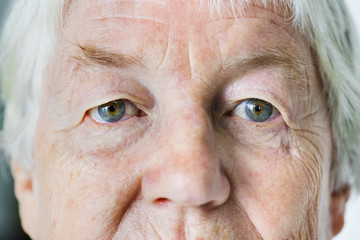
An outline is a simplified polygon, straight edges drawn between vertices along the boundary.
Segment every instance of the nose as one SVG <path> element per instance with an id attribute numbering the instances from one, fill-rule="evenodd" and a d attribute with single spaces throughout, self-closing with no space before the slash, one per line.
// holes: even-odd
<path id="1" fill-rule="evenodd" d="M 142 192 L 145 200 L 154 203 L 172 202 L 178 205 L 189 207 L 204 206 L 216 207 L 221 205 L 228 199 L 230 192 L 230 185 L 227 177 L 221 168 L 220 155 L 222 155 L 220 148 L 216 141 L 211 125 L 206 117 L 192 121 L 191 117 L 187 117 L 184 121 L 178 119 L 171 122 L 178 122 L 172 126 L 170 131 L 168 127 L 172 124 L 168 124 L 166 129 L 158 133 L 157 149 L 151 154 L 153 163 L 146 173 L 142 177 Z"/>

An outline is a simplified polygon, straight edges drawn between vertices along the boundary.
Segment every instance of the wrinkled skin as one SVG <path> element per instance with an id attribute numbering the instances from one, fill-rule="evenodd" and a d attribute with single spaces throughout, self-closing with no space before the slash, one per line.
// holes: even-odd
<path id="1" fill-rule="evenodd" d="M 13 166 L 23 226 L 33 239 L 302 239 L 329 239 L 341 229 L 344 205 L 348 195 L 331 193 L 330 174 L 333 146 L 327 107 L 323 98 L 321 80 L 313 63 L 314 59 L 307 41 L 271 10 L 252 5 L 234 18 L 233 13 L 220 17 L 211 14 L 205 4 L 200 10 L 199 2 L 182 0 L 134 2 L 117 1 L 109 4 L 99 0 L 79 0 L 72 3 L 56 53 L 50 63 L 46 78 L 35 140 L 34 154 L 36 163 L 32 169 L 26 170 L 19 166 Z M 126 99 L 141 112 L 114 123 L 100 123 L 93 118 L 89 110 L 115 99 Z M 271 103 L 277 110 L 273 118 L 263 122 L 255 122 L 234 113 L 236 106 L 248 98 L 257 98 Z M 93 55 L 102 56 L 103 52 L 87 51 L 88 46 L 128 57 L 126 64 L 107 60 L 95 61 Z"/>

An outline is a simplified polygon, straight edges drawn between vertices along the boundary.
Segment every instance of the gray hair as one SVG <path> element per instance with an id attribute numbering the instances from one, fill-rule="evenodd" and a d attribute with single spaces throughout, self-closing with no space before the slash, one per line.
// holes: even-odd
<path id="1" fill-rule="evenodd" d="M 256 0 L 264 6 L 271 5 L 275 10 L 277 6 L 281 6 L 291 14 L 289 21 L 297 30 L 307 38 L 316 57 L 316 63 L 322 78 L 324 88 L 323 92 L 329 107 L 335 148 L 332 165 L 333 189 L 338 190 L 346 184 L 351 183 L 355 180 L 355 184 L 360 190 L 360 176 L 360 163 L 360 113 L 358 109 L 360 105 L 360 72 L 356 64 L 360 64 L 360 55 L 355 28 L 343 0 Z M 68 12 L 69 0 L 18 0 L 14 2 L 3 32 L 0 49 L 2 69 L 1 84 L 2 96 L 6 106 L 4 118 L 4 129 L 2 133 L 2 145 L 9 158 L 29 167 L 33 164 L 33 144 L 34 132 L 38 116 L 41 93 L 41 85 L 46 69 L 62 30 L 62 25 Z M 203 0 L 202 5 L 208 4 L 211 11 L 221 13 L 225 8 L 224 0 Z M 227 0 L 230 10 L 239 9 L 254 1 L 248 0 Z"/>

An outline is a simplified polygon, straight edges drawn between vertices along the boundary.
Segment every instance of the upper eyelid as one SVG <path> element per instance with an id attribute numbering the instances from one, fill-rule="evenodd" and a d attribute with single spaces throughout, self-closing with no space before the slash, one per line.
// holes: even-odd
<path id="1" fill-rule="evenodd" d="M 126 106 L 131 105 L 129 106 L 134 106 L 134 108 L 141 109 L 137 106 L 138 105 L 130 100 L 123 98 L 119 98 L 117 99 L 112 100 L 102 103 L 100 103 L 100 104 L 90 108 L 86 111 L 89 111 L 95 109 L 96 109 L 101 106 L 115 101 L 123 101 L 125 105 Z"/>
<path id="2" fill-rule="evenodd" d="M 139 105 L 134 97 L 132 97 L 132 95 L 126 93 L 124 94 L 125 93 L 118 94 L 120 93 L 117 93 L 113 94 L 107 94 L 106 96 L 97 98 L 96 100 L 92 101 L 88 104 L 87 104 L 85 108 L 87 112 L 89 110 L 107 103 L 118 100 L 125 100 L 130 102 L 136 106 L 140 106 Z"/>

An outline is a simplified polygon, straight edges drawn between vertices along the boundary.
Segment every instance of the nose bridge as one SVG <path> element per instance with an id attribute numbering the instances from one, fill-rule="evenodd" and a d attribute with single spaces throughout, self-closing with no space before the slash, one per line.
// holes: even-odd
<path id="1" fill-rule="evenodd" d="M 178 142 L 177 146 L 186 148 L 191 147 L 195 149 L 194 153 L 196 154 L 205 147 L 206 148 L 210 144 L 217 140 L 214 137 L 213 127 L 209 115 L 204 108 L 204 107 L 199 104 L 192 104 L 195 102 L 201 102 L 196 99 L 191 99 L 184 97 L 184 105 L 176 107 L 174 102 L 171 108 L 171 113 L 169 110 L 169 115 L 167 123 L 163 125 L 166 129 L 163 131 L 167 133 L 169 138 L 180 139 L 184 141 Z"/>
<path id="2" fill-rule="evenodd" d="M 220 164 L 217 158 L 215 148 L 214 150 L 216 140 L 213 135 L 212 127 L 206 116 L 202 116 L 199 113 L 192 116 L 185 114 L 180 121 L 173 120 L 170 129 L 164 131 L 168 131 L 167 136 L 164 140 L 167 142 L 162 145 L 164 149 L 165 158 L 167 159 L 169 153 L 173 160 L 170 160 L 170 166 L 174 166 L 176 171 L 184 170 L 187 173 L 196 171 L 197 175 L 203 171 L 209 172 L 215 170 L 215 166 Z M 176 116 L 172 116 L 172 118 L 176 118 Z"/>
<path id="3" fill-rule="evenodd" d="M 199 165 L 208 166 L 215 163 L 219 164 L 219 161 L 216 156 L 216 139 L 210 115 L 206 110 L 198 96 L 192 97 L 189 95 L 196 95 L 196 93 L 192 93 L 190 94 L 181 94 L 177 99 L 173 99 L 168 106 L 171 106 L 169 108 L 164 110 L 164 114 L 163 119 L 167 119 L 161 124 L 159 138 L 159 142 L 163 142 L 160 147 L 165 151 L 162 151 L 165 155 L 170 153 L 179 160 L 174 162 L 176 165 L 180 159 L 186 165 Z M 190 158 L 194 160 L 191 161 L 187 160 Z"/>
<path id="4" fill-rule="evenodd" d="M 157 146 L 154 163 L 149 171 L 143 176 L 142 189 L 145 198 L 152 202 L 155 202 L 160 199 L 165 199 L 180 205 L 189 206 L 197 206 L 210 203 L 215 204 L 223 203 L 227 199 L 229 190 L 229 184 L 225 176 L 220 167 L 220 159 L 217 153 L 217 145 L 210 118 L 204 109 L 198 107 L 195 113 L 190 105 L 188 111 L 177 111 L 170 114 L 167 121 L 162 126 L 157 139 Z"/>

